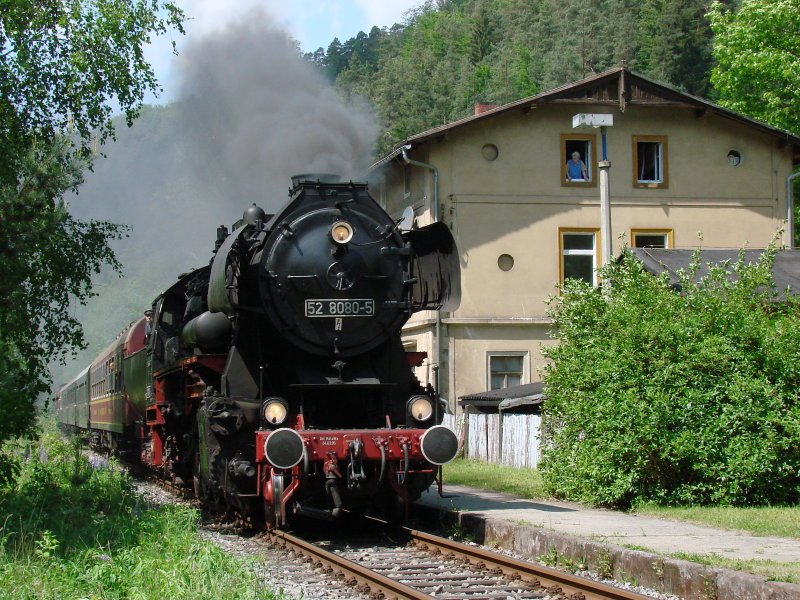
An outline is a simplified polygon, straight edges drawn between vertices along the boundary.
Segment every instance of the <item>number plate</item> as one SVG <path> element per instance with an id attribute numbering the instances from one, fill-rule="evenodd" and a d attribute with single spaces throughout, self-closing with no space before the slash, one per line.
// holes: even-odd
<path id="1" fill-rule="evenodd" d="M 305 317 L 370 317 L 375 315 L 375 303 L 373 299 L 352 299 L 346 300 L 324 299 L 307 299 L 305 302 Z"/>

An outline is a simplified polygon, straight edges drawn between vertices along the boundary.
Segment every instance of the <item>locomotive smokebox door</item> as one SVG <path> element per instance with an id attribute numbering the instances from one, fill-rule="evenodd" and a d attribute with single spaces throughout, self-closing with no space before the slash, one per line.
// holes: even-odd
<path id="1" fill-rule="evenodd" d="M 293 201 L 275 217 L 275 225 L 265 241 L 260 265 L 261 275 L 262 306 L 273 326 L 285 339 L 301 350 L 320 356 L 346 357 L 364 353 L 381 345 L 402 326 L 410 315 L 406 279 L 408 260 L 404 242 L 393 221 L 368 195 L 364 184 L 309 184 L 305 181 L 299 188 Z"/>

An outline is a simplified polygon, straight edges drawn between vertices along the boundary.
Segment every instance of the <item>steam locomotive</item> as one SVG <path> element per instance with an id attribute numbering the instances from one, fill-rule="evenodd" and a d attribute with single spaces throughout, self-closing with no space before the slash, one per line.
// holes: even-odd
<path id="1" fill-rule="evenodd" d="M 411 368 L 422 363 L 421 353 L 405 353 L 399 330 L 415 310 L 454 310 L 460 299 L 460 268 L 452 234 L 441 222 L 417 229 L 393 220 L 368 194 L 366 183 L 341 182 L 330 176 L 295 176 L 288 203 L 273 216 L 253 204 L 230 231 L 220 226 L 211 264 L 182 275 L 86 369 L 59 390 L 56 407 L 61 427 L 88 435 L 95 445 L 140 461 L 180 485 L 185 485 L 212 507 L 264 518 L 267 527 L 283 526 L 297 515 L 334 521 L 344 510 L 377 512 L 401 520 L 404 509 L 435 481 L 439 466 L 455 458 L 459 445 L 453 432 L 441 425 L 443 411 L 436 390 L 417 381 Z"/>

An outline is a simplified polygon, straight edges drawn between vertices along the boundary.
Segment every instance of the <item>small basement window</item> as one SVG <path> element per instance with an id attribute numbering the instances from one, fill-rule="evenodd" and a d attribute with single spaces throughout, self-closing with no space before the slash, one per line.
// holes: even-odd
<path id="1" fill-rule="evenodd" d="M 631 229 L 631 246 L 635 248 L 673 248 L 673 231 L 670 229 Z"/>

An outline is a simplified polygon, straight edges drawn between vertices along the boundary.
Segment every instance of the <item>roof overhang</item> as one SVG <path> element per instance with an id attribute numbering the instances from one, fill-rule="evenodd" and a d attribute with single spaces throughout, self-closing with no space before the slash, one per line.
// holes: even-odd
<path id="1" fill-rule="evenodd" d="M 402 153 L 404 146 L 410 149 L 434 139 L 440 138 L 455 130 L 483 120 L 516 111 L 527 113 L 544 104 L 553 103 L 569 103 L 589 105 L 601 103 L 617 108 L 623 113 L 628 105 L 646 104 L 658 106 L 668 106 L 695 109 L 700 115 L 707 111 L 753 128 L 774 137 L 783 145 L 791 146 L 794 165 L 800 163 L 800 137 L 788 131 L 780 129 L 725 108 L 707 100 L 681 91 L 643 76 L 624 67 L 617 67 L 581 80 L 560 86 L 542 93 L 513 102 L 410 136 L 398 144 L 395 149 L 374 163 L 369 170 L 381 167 Z M 603 87 L 604 99 L 599 100 L 586 93 Z M 634 87 L 645 92 L 647 100 L 641 98 L 631 92 Z"/>

